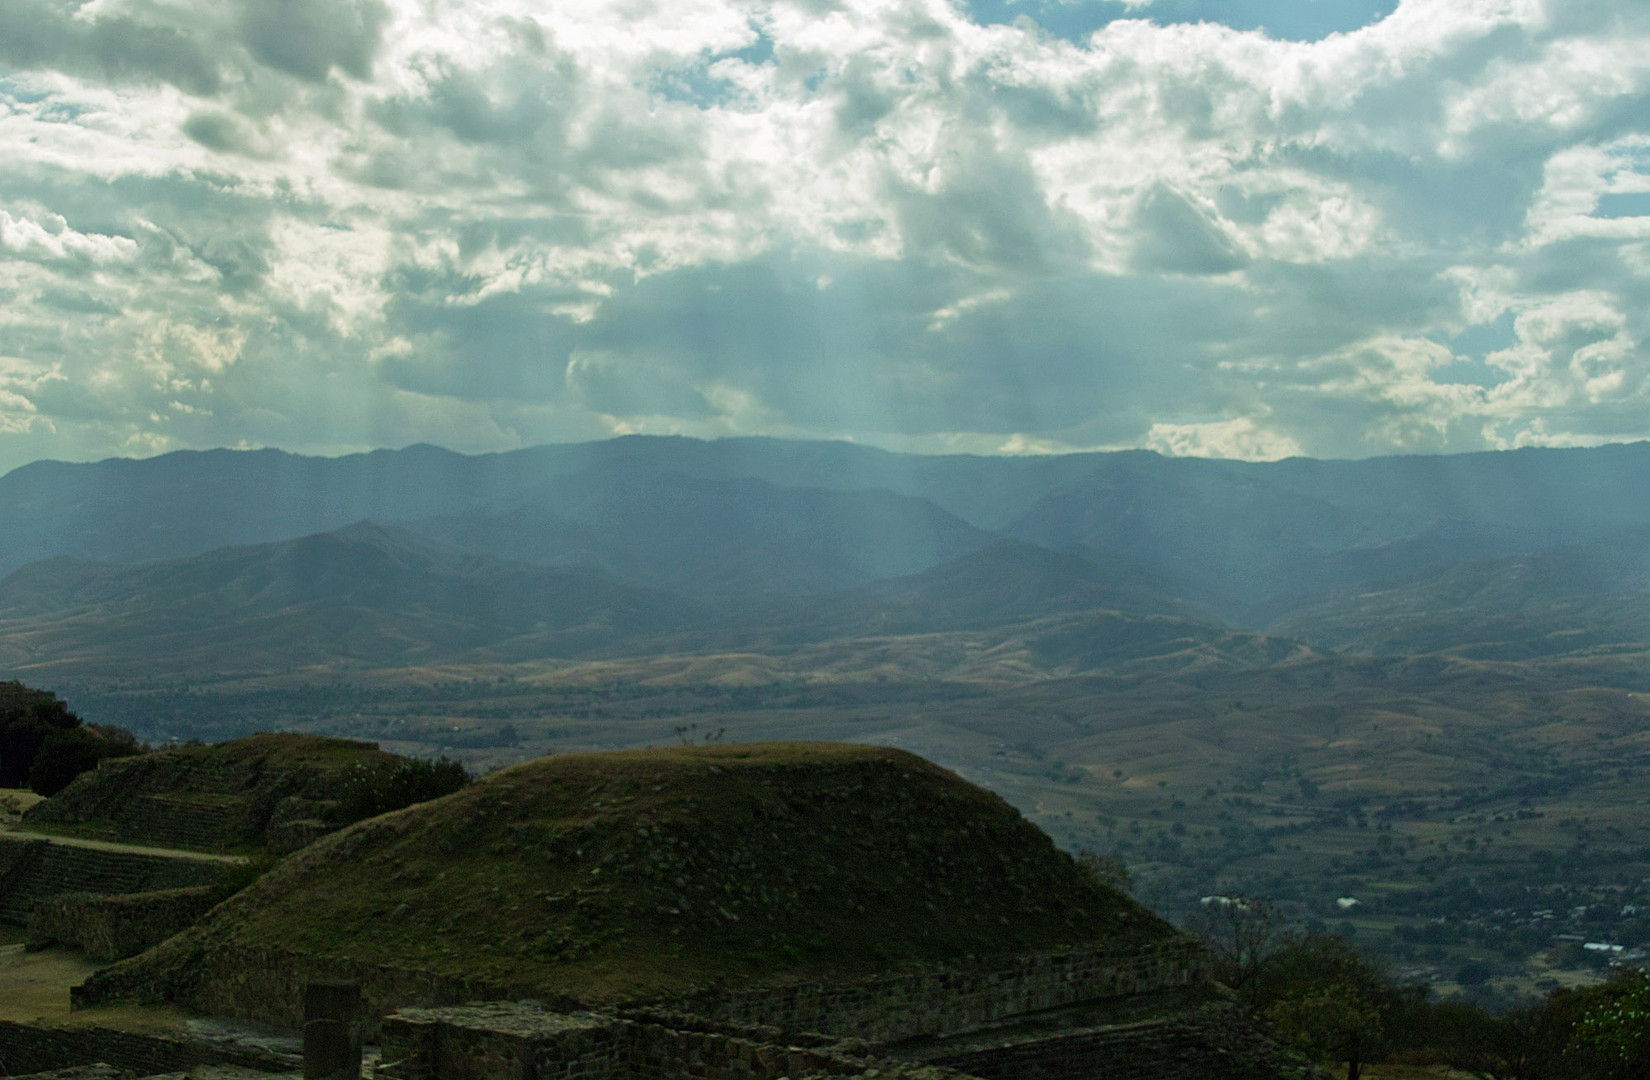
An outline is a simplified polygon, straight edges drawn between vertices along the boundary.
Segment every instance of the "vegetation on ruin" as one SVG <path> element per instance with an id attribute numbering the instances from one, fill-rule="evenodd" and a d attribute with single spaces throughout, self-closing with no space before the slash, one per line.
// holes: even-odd
<path id="1" fill-rule="evenodd" d="M 266 732 L 211 745 L 182 745 L 81 775 L 54 797 L 35 805 L 24 817 L 30 830 L 106 839 L 145 840 L 147 799 L 161 797 L 176 805 L 208 807 L 228 822 L 227 846 L 256 849 L 264 842 L 264 832 L 284 799 L 299 798 L 317 820 L 339 826 L 453 792 L 469 781 L 463 765 L 444 758 L 433 762 L 411 759 L 382 751 L 374 743 L 322 736 Z"/>
<path id="2" fill-rule="evenodd" d="M 1173 928 L 1096 878 L 998 797 L 904 751 L 851 745 L 801 743 L 694 746 L 546 758 L 494 773 L 451 796 L 360 823 L 289 857 L 193 929 L 128 964 L 187 978 L 194 957 L 224 946 L 273 948 L 398 966 L 605 1000 L 722 984 L 883 971 L 908 964 L 1103 943 L 1128 947 L 1175 936 Z"/>

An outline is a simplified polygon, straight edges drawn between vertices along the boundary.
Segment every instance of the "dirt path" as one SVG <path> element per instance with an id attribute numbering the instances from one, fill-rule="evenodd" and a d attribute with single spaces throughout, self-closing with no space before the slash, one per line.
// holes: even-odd
<path id="1" fill-rule="evenodd" d="M 0 946 L 0 1020 L 26 1022 L 42 1019 L 59 1020 L 69 1015 L 69 988 L 86 980 L 99 966 L 86 960 L 79 950 L 54 947 L 40 952 L 28 953 L 21 944 Z"/>
<path id="2" fill-rule="evenodd" d="M 0 842 L 9 841 L 22 842 L 43 840 L 56 844 L 101 850 L 239 865 L 248 862 L 247 856 L 228 855 L 145 846 L 24 831 L 13 829 L 0 831 Z"/>

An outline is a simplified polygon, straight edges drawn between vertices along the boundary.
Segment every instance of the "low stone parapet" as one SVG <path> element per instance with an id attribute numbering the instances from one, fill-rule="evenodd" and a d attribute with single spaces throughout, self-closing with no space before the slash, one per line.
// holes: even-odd
<path id="1" fill-rule="evenodd" d="M 920 1035 L 937 1036 L 974 1029 L 1009 1017 L 1091 1001 L 1189 986 L 1210 981 L 1209 960 L 1201 946 L 1185 938 L 1156 945 L 1123 951 L 1090 948 L 979 961 L 857 980 L 837 980 L 693 995 L 674 1004 L 684 1013 L 740 1023 L 771 1026 L 788 1032 L 806 1031 L 886 1043 Z"/>
<path id="2" fill-rule="evenodd" d="M 286 1072 L 290 1067 L 287 1063 L 271 1056 L 245 1051 L 235 1051 L 186 1040 L 99 1027 L 64 1028 L 0 1021 L 0 1060 L 11 1075 L 51 1071 L 101 1063 L 128 1070 L 140 1076 L 187 1071 L 197 1066 L 215 1064 L 234 1065 L 262 1072 Z"/>
<path id="3" fill-rule="evenodd" d="M 1125 952 L 1095 949 L 985 959 L 952 966 L 938 966 L 864 979 L 842 979 L 730 991 L 712 991 L 664 1001 L 636 1002 L 728 1024 L 771 1027 L 789 1034 L 808 1032 L 880 1042 L 969 1030 L 1011 1016 L 1087 1001 L 1193 985 L 1209 980 L 1205 951 L 1187 939 Z M 420 970 L 264 949 L 215 948 L 190 958 L 185 971 L 128 970 L 124 964 L 97 973 L 75 993 L 76 1007 L 119 1000 L 171 1000 L 222 1015 L 293 1028 L 301 1024 L 303 986 L 314 979 L 346 979 L 361 984 L 369 1038 L 376 1030 L 377 1018 L 395 1008 L 451 1006 L 474 1001 L 534 998 L 565 1012 L 588 1006 L 539 986 L 501 986 Z"/>
<path id="4" fill-rule="evenodd" d="M 963 1071 L 986 1080 L 1020 1080 L 1031 1075 L 1046 1080 L 1270 1080 L 1280 1075 L 1277 1049 L 1234 1005 L 1210 1005 L 1179 1015 L 1130 1023 L 1042 1034 L 971 1049 L 955 1055 L 932 1058 L 930 1062 Z"/>
<path id="5" fill-rule="evenodd" d="M 70 892 L 118 895 L 210 885 L 222 879 L 231 868 L 228 864 L 205 857 L 127 850 L 17 833 L 0 833 L 0 920 L 26 926 L 38 901 Z"/>
<path id="6" fill-rule="evenodd" d="M 120 963 L 93 974 L 84 984 L 71 990 L 72 1009 L 124 1001 L 149 1003 L 171 1001 L 209 1013 L 297 1030 L 304 1023 L 304 987 L 317 980 L 342 980 L 360 984 L 363 1002 L 362 1029 L 368 1040 L 377 1036 L 380 1016 L 398 1006 L 439 1007 L 480 1000 L 514 999 L 535 996 L 564 1009 L 578 1009 L 582 1003 L 530 987 L 502 985 L 414 968 L 365 963 L 346 957 L 301 954 L 275 949 L 218 946 L 209 950 L 180 950 L 175 968 Z"/>
<path id="7" fill-rule="evenodd" d="M 945 1067 L 860 1056 L 861 1045 L 813 1039 L 810 1046 L 769 1041 L 760 1034 L 704 1022 L 677 1024 L 593 1012 L 555 1013 L 529 1003 L 494 1002 L 447 1009 L 409 1009 L 385 1018 L 379 1074 L 391 1080 L 677 1080 L 764 1080 L 875 1076 L 883 1080 L 968 1080 L 964 1075 Z"/>
<path id="8" fill-rule="evenodd" d="M 133 956 L 184 930 L 205 915 L 220 900 L 221 892 L 215 885 L 107 896 L 90 893 L 64 893 L 35 900 L 27 925 L 35 936 L 82 948 L 88 958 L 98 962 L 110 962 Z"/>

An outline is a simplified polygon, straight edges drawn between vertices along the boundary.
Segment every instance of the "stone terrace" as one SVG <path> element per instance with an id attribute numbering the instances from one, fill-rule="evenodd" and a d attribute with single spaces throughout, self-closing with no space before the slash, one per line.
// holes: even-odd
<path id="1" fill-rule="evenodd" d="M 23 834 L 0 832 L 0 921 L 27 925 L 39 901 L 64 893 L 89 893 L 108 896 L 212 884 L 224 876 L 228 863 L 180 854 L 170 855 L 116 849 L 108 845 L 90 845 Z"/>

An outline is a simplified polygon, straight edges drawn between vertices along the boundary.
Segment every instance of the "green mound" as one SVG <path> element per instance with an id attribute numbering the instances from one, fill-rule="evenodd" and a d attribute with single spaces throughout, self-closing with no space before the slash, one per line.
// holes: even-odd
<path id="1" fill-rule="evenodd" d="M 1124 946 L 1169 938 L 1175 931 L 1132 901 L 1099 883 L 1000 798 L 904 751 L 841 744 L 787 743 L 643 750 L 546 758 L 500 771 L 450 796 L 359 823 L 292 855 L 189 932 L 126 964 L 120 981 L 162 981 L 195 968 L 197 959 L 222 948 L 275 949 L 543 989 L 596 1002 L 711 986 L 870 973 L 911 964 L 1106 942 Z"/>
<path id="2" fill-rule="evenodd" d="M 340 815 L 364 777 L 383 775 L 410 760 L 381 751 L 373 743 L 307 735 L 267 733 L 213 745 L 187 746 L 126 758 L 106 760 L 24 814 L 23 828 L 156 846 L 218 851 L 274 847 L 287 850 L 343 823 Z"/>

